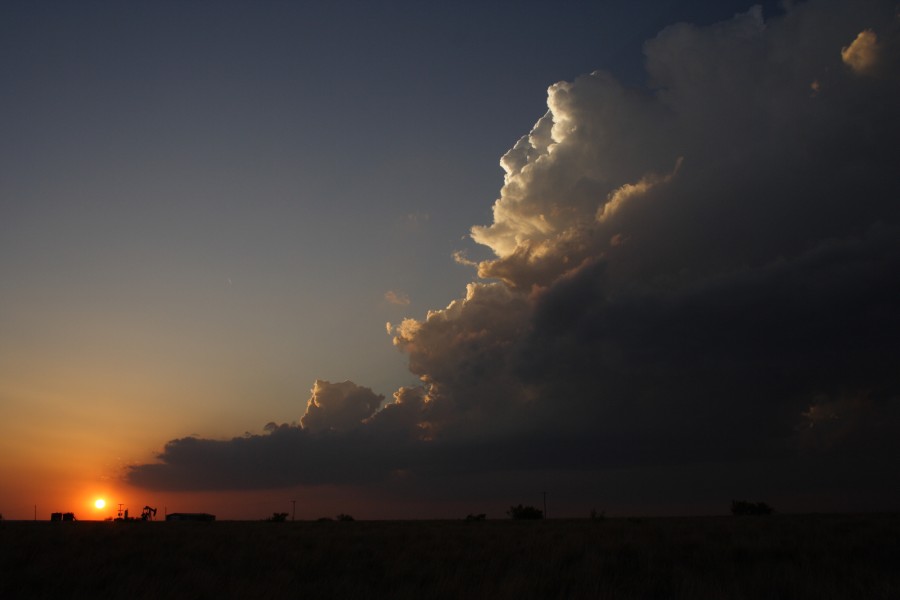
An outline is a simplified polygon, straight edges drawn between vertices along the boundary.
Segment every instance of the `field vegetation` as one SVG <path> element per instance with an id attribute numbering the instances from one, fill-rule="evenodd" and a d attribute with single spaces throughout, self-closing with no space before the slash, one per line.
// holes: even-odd
<path id="1" fill-rule="evenodd" d="M 347 521 L 167 523 L 51 522 L 3 521 L 0 525 L 0 598 L 345 598 L 434 598 L 797 599 L 900 599 L 900 515 L 776 515 L 763 517 L 733 517 L 634 519 L 614 518 L 574 520 Z"/>

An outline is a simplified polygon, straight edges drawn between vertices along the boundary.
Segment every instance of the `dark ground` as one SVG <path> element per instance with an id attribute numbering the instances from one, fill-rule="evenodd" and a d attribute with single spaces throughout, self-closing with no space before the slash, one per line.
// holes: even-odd
<path id="1" fill-rule="evenodd" d="M 880 515 L 832 515 L 527 521 L 491 520 L 480 522 L 451 521 L 135 523 L 91 522 L 0 522 L 0 598 L 289 598 L 482 598 L 835 599 L 900 599 L 900 514 Z"/>

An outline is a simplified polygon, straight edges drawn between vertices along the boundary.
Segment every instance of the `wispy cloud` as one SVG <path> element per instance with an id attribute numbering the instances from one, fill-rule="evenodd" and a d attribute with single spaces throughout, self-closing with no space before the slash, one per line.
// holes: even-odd
<path id="1" fill-rule="evenodd" d="M 390 290 L 384 293 L 384 299 L 389 303 L 394 305 L 403 306 L 408 306 L 410 303 L 410 298 L 406 293 L 399 291 Z"/>
<path id="2" fill-rule="evenodd" d="M 401 230 L 412 233 L 424 230 L 430 220 L 430 214 L 423 212 L 417 211 L 403 215 L 397 223 Z"/>

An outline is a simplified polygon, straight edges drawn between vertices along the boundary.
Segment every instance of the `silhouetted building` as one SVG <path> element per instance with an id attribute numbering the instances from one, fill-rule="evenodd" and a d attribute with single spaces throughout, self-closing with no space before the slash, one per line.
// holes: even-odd
<path id="1" fill-rule="evenodd" d="M 173 513 L 166 515 L 166 521 L 215 521 L 215 515 L 204 513 Z"/>

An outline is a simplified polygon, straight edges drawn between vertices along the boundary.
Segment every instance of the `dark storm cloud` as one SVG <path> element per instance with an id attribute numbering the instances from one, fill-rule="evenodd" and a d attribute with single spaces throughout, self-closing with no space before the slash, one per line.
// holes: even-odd
<path id="1" fill-rule="evenodd" d="M 494 257 L 478 264 L 479 276 L 499 281 L 470 283 L 466 295 L 420 320 L 408 319 L 390 330 L 423 387 L 402 389 L 380 411 L 374 394 L 349 382 L 332 403 L 311 401 L 301 427 L 278 426 L 265 435 L 226 441 L 185 439 L 169 442 L 157 463 L 132 467 L 128 480 L 147 487 L 196 488 L 261 487 L 294 483 L 359 482 L 410 476 L 513 469 L 579 469 L 690 464 L 705 461 L 772 460 L 772 472 L 801 464 L 810 487 L 827 475 L 858 479 L 857 462 L 883 474 L 900 426 L 900 195 L 898 19 L 892 2 L 819 2 L 805 3 L 766 23 L 758 9 L 706 28 L 675 24 L 644 45 L 650 86 L 630 89 L 601 71 L 550 87 L 547 114 L 502 158 L 505 180 L 490 225 L 472 228 L 472 239 L 492 249 Z"/>
<path id="2" fill-rule="evenodd" d="M 134 466 L 128 474 L 128 481 L 135 485 L 151 489 L 186 490 L 242 489 L 272 488 L 300 484 L 363 482 L 381 479 L 389 474 L 392 464 L 404 456 L 402 445 L 373 447 L 368 438 L 359 434 L 330 432 L 314 433 L 296 426 L 282 425 L 268 428 L 269 433 L 225 440 L 182 438 L 168 442 L 159 457 L 160 463 Z"/>
<path id="3" fill-rule="evenodd" d="M 586 417 L 600 435 L 624 431 L 644 444 L 678 442 L 678 451 L 699 456 L 714 449 L 718 454 L 765 451 L 791 443 L 804 413 L 824 395 L 876 395 L 896 399 L 900 389 L 894 340 L 900 328 L 896 300 L 900 295 L 899 229 L 875 227 L 862 238 L 829 243 L 788 261 L 783 260 L 669 288 L 628 292 L 614 297 L 606 297 L 607 265 L 598 263 L 543 294 L 537 304 L 534 331 L 523 348 L 520 379 L 540 386 L 539 397 L 560 396 L 576 424 Z"/>

